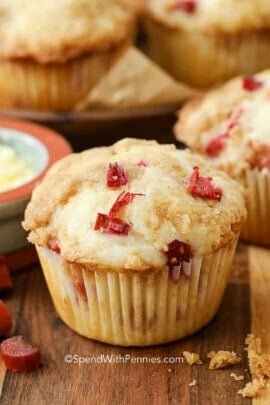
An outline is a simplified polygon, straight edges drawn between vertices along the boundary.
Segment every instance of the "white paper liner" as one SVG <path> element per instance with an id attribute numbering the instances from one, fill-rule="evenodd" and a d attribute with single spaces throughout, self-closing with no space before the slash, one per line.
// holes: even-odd
<path id="1" fill-rule="evenodd" d="M 182 271 L 175 280 L 167 269 L 158 273 L 151 273 L 90 271 L 76 266 L 66 264 L 59 255 L 43 247 L 37 247 L 38 252 L 48 286 L 57 311 L 64 322 L 81 335 L 94 339 L 112 344 L 126 346 L 144 346 L 164 343 L 173 341 L 193 333 L 205 325 L 212 319 L 219 307 L 229 275 L 238 237 L 216 252 L 203 258 L 194 258 L 190 264 L 190 277 L 185 276 Z M 75 285 L 79 279 L 86 291 L 86 295 L 82 294 Z"/>
<path id="2" fill-rule="evenodd" d="M 264 171 L 254 170 L 247 171 L 242 181 L 244 186 L 249 190 L 250 196 L 248 200 L 247 207 L 248 215 L 247 220 L 243 226 L 241 236 L 243 240 L 268 246 L 270 245 L 270 171 L 265 169 Z"/>
<path id="3" fill-rule="evenodd" d="M 69 110 L 80 100 L 85 97 L 88 93 L 104 75 L 127 46 L 121 44 L 119 48 L 112 49 L 106 52 L 83 56 L 72 60 L 62 64 L 50 64 L 44 65 L 30 61 L 0 61 L 0 91 L 1 97 L 0 104 L 2 108 L 24 108 L 42 110 Z"/>
<path id="4" fill-rule="evenodd" d="M 240 74 L 254 74 L 269 67 L 270 63 L 270 53 L 269 49 L 270 31 L 264 31 L 254 30 L 249 32 L 221 34 L 220 33 L 212 34 L 204 33 L 197 31 L 186 31 L 175 28 L 175 30 L 153 19 L 148 18 L 145 22 L 148 43 L 147 52 L 153 60 L 157 63 L 175 78 L 191 86 L 202 88 L 207 88 Z"/>

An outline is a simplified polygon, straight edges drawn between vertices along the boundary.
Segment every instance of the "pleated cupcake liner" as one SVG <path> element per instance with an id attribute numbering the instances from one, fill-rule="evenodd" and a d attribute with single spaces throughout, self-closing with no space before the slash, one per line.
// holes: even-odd
<path id="1" fill-rule="evenodd" d="M 101 53 L 86 55 L 73 59 L 64 63 L 40 64 L 37 62 L 28 60 L 8 61 L 0 61 L 0 107 L 3 108 L 45 110 L 70 110 L 77 103 L 83 99 L 113 64 L 124 47 L 122 43 L 121 46 L 115 48 Z"/>
<path id="2" fill-rule="evenodd" d="M 86 337 L 115 345 L 128 346 L 145 346 L 165 343 L 177 340 L 195 332 L 208 323 L 214 316 L 218 309 L 227 283 L 238 238 L 238 234 L 234 240 L 210 255 L 199 258 L 193 258 L 189 264 L 190 276 L 186 276 L 182 269 L 177 276 L 167 269 L 157 272 L 135 272 L 97 271 L 85 270 L 82 266 L 66 263 L 59 255 L 44 247 L 37 247 L 44 274 L 56 309 L 59 315 L 68 326 L 78 333 Z"/>
<path id="3" fill-rule="evenodd" d="M 160 22 L 153 19 L 148 18 L 144 21 L 147 34 L 147 50 L 149 55 L 161 66 L 177 79 L 195 87 L 207 88 L 240 74 L 254 74 L 269 67 L 270 63 L 270 52 L 269 47 L 270 35 L 270 31 L 254 31 L 239 33 L 204 33 L 196 31 L 185 31 L 175 28 L 171 28 Z"/>
<path id="4" fill-rule="evenodd" d="M 257 170 L 250 170 L 245 173 L 245 176 L 242 180 L 243 185 L 249 190 L 250 195 L 247 204 L 248 217 L 242 228 L 241 238 L 246 241 L 252 242 L 252 243 L 270 246 L 270 171 L 265 169 L 261 171 Z"/>

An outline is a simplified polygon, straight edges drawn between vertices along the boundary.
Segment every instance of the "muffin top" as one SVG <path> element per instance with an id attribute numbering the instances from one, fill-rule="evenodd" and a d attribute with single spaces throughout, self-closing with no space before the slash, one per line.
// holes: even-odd
<path id="1" fill-rule="evenodd" d="M 82 53 L 101 52 L 108 49 L 126 39 L 131 33 L 136 13 L 141 0 L 38 0 L 0 0 L 0 34 L 1 38 L 0 51 L 0 58 L 4 59 L 15 58 L 30 58 L 42 63 L 57 62 L 62 62 L 81 55 Z"/>
<path id="2" fill-rule="evenodd" d="M 214 164 L 221 169 L 226 170 L 231 176 L 236 178 L 242 175 L 244 171 L 251 169 L 270 170 L 270 115 L 269 111 L 270 93 L 270 69 L 252 77 L 239 77 L 230 81 L 221 87 L 206 94 L 203 98 L 191 101 L 179 113 L 179 119 L 175 127 L 175 133 L 177 138 L 185 143 L 193 149 L 211 158 Z"/>
<path id="3" fill-rule="evenodd" d="M 60 161 L 50 170 L 41 184 L 37 187 L 27 208 L 23 225 L 26 230 L 30 231 L 29 240 L 33 243 L 58 251 L 64 259 L 100 269 L 113 269 L 118 271 L 156 269 L 164 267 L 169 259 L 173 247 L 181 246 L 187 262 L 191 256 L 199 256 L 209 253 L 232 240 L 246 214 L 244 206 L 244 190 L 224 173 L 218 171 L 201 157 L 189 151 L 179 151 L 172 145 L 160 145 L 154 141 L 124 139 L 110 147 L 96 148 L 77 154 L 73 154 Z"/>
<path id="4" fill-rule="evenodd" d="M 178 28 L 189 31 L 218 32 L 225 32 L 230 33 L 262 29 L 270 26 L 270 2 L 265 0 L 146 0 L 148 11 L 156 20 L 161 22 L 172 28 Z"/>

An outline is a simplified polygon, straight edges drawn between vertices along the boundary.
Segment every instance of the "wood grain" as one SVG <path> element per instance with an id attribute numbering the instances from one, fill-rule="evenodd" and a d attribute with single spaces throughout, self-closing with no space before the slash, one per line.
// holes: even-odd
<path id="1" fill-rule="evenodd" d="M 232 368 L 214 371 L 208 370 L 207 352 L 211 350 L 234 350 L 243 356 L 244 340 L 250 328 L 249 286 L 241 270 L 245 269 L 247 264 L 247 247 L 240 247 L 235 263 L 233 282 L 229 284 L 219 313 L 209 325 L 196 334 L 173 344 L 148 348 L 126 348 L 114 347 L 85 339 L 77 335 L 65 326 L 54 311 L 41 270 L 37 267 L 29 271 L 14 276 L 15 286 L 14 292 L 5 298 L 15 318 L 15 334 L 22 334 L 40 348 L 43 356 L 43 367 L 38 371 L 22 374 L 6 373 L 3 383 L 1 404 L 49 404 L 53 403 L 70 404 L 84 403 L 97 404 L 165 404 L 199 405 L 210 404 L 248 404 L 252 401 L 242 399 L 237 393 L 244 383 L 235 381 L 229 376 L 232 371 L 238 374 L 245 374 L 248 381 L 251 377 L 243 370 L 247 369 L 246 361 Z M 187 364 L 133 364 L 129 363 L 109 364 L 66 364 L 63 357 L 67 354 L 76 354 L 80 356 L 125 355 L 145 357 L 151 356 L 163 358 L 172 356 L 181 357 L 183 350 L 198 352 L 204 361 L 203 365 L 189 367 Z M 195 379 L 198 385 L 189 388 L 189 383 Z"/>
<path id="2" fill-rule="evenodd" d="M 251 329 L 253 334 L 262 338 L 262 348 L 264 352 L 270 353 L 270 250 L 254 247 L 249 247 L 249 265 L 250 277 L 251 299 L 251 306 L 252 320 Z M 254 405 L 270 404 L 270 387 L 260 394 L 259 397 L 253 400 Z"/>

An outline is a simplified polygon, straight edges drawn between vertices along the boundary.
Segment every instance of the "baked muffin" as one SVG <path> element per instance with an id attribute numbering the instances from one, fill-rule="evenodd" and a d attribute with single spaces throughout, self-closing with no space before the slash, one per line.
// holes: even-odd
<path id="1" fill-rule="evenodd" d="M 223 173 L 216 170 L 202 158 L 189 151 L 179 151 L 172 145 L 160 145 L 153 141 L 124 139 L 111 147 L 97 148 L 73 155 L 56 164 L 50 171 L 43 182 L 35 191 L 26 212 L 24 226 L 30 233 L 29 240 L 36 245 L 45 276 L 56 308 L 61 318 L 73 329 L 84 336 L 111 344 L 145 346 L 173 341 L 194 332 L 209 322 L 218 309 L 227 281 L 241 225 L 246 216 L 243 188 Z"/>
<path id="2" fill-rule="evenodd" d="M 188 103 L 179 114 L 179 120 L 175 128 L 176 137 L 194 150 L 206 156 L 220 169 L 224 170 L 232 177 L 244 185 L 249 191 L 250 196 L 248 200 L 248 219 L 243 228 L 242 238 L 248 241 L 270 246 L 270 135 L 269 131 L 270 127 L 269 103 L 270 99 L 270 71 L 266 71 L 253 77 L 238 77 L 220 88 L 210 92 L 202 98 Z"/>
<path id="3" fill-rule="evenodd" d="M 147 0 L 146 30 L 148 38 L 148 52 L 151 57 L 177 79 L 199 88 L 207 88 L 240 74 L 253 74 L 270 66 L 270 53 L 269 49 L 270 33 L 270 2 L 263 0 Z"/>
<path id="4" fill-rule="evenodd" d="M 131 39 L 140 0 L 38 0 L 11 0 L 0 2 L 0 106 L 6 108 L 19 108 L 43 110 L 66 110 L 70 109 L 87 94 L 112 64 Z"/>

